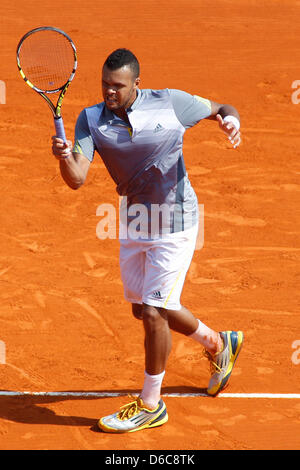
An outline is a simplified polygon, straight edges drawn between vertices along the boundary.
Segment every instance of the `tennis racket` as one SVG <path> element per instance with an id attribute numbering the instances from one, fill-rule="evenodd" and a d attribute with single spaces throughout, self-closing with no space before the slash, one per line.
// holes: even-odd
<path id="1" fill-rule="evenodd" d="M 53 114 L 56 133 L 56 136 L 66 142 L 66 138 L 61 111 L 62 102 L 65 95 L 66 91 L 74 77 L 77 66 L 77 57 L 75 45 L 69 36 L 64 32 L 59 29 L 52 27 L 39 27 L 28 32 L 22 37 L 17 47 L 17 65 L 20 73 L 26 84 L 43 97 L 49 106 Z M 47 95 L 59 93 L 56 106 Z"/>

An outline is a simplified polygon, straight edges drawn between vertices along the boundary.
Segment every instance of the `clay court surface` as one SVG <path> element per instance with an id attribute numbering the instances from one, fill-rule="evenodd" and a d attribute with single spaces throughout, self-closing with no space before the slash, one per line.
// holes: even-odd
<path id="1" fill-rule="evenodd" d="M 205 323 L 217 330 L 240 329 L 245 332 L 245 343 L 225 393 L 261 393 L 300 394 L 300 366 L 294 359 L 300 356 L 292 346 L 300 337 L 299 307 L 300 107 L 292 102 L 292 83 L 300 77 L 300 51 L 297 39 L 300 25 L 300 2 L 267 0 L 160 0 L 99 2 L 91 1 L 28 1 L 2 0 L 0 21 L 1 55 L 0 79 L 6 83 L 6 104 L 0 104 L 1 225 L 0 230 L 0 339 L 6 346 L 6 363 L 0 366 L 0 449 L 125 449 L 130 450 L 229 449 L 300 449 L 300 399 L 180 396 L 205 392 L 210 370 L 200 347 L 190 339 L 173 333 L 173 347 L 163 385 L 163 394 L 179 394 L 165 397 L 170 422 L 160 428 L 119 436 L 96 432 L 95 424 L 100 416 L 111 413 L 127 402 L 126 394 L 137 393 L 142 384 L 144 370 L 143 325 L 132 317 L 129 306 L 124 300 L 118 265 L 118 240 L 98 240 L 96 207 L 106 202 L 118 206 L 118 196 L 100 157 L 96 156 L 85 185 L 78 191 L 72 191 L 61 180 L 57 162 L 51 154 L 51 137 L 54 133 L 52 118 L 46 103 L 22 82 L 16 67 L 15 50 L 20 37 L 30 29 L 43 25 L 57 26 L 69 34 L 77 45 L 79 65 L 77 74 L 63 102 L 63 115 L 68 136 L 72 139 L 76 118 L 82 108 L 101 101 L 100 67 L 110 52 L 119 47 L 131 48 L 140 59 L 142 88 L 176 88 L 220 102 L 233 104 L 241 113 L 243 144 L 234 151 L 214 122 L 204 121 L 185 134 L 184 156 L 190 178 L 205 212 L 205 239 L 203 249 L 195 252 L 181 301 Z M 77 392 L 76 396 L 5 396 L 5 392 Z M 121 396 L 81 397 L 87 392 L 107 392 Z"/>

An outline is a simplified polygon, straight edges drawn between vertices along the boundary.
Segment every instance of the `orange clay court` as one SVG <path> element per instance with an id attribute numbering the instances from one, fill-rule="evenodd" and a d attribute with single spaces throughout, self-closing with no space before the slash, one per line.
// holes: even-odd
<path id="1" fill-rule="evenodd" d="M 1 55 L 0 79 L 6 84 L 6 104 L 0 104 L 1 233 L 0 266 L 0 339 L 6 345 L 6 362 L 0 365 L 0 449 L 125 449 L 129 450 L 224 449 L 300 449 L 300 352 L 295 348 L 300 342 L 299 302 L 300 107 L 292 103 L 292 83 L 300 77 L 300 51 L 297 40 L 300 24 L 300 1 L 250 0 L 154 0 L 123 2 L 65 1 L 63 5 L 57 0 L 32 1 L 2 0 L 0 21 Z M 102 203 L 119 204 L 114 185 L 98 155 L 91 168 L 86 184 L 78 191 L 72 191 L 63 182 L 51 150 L 51 137 L 54 133 L 52 116 L 45 102 L 22 81 L 16 66 L 15 52 L 18 41 L 29 29 L 45 25 L 55 26 L 67 32 L 76 44 L 79 64 L 76 76 L 65 96 L 62 112 L 68 137 L 72 139 L 76 119 L 82 108 L 102 101 L 100 81 L 101 66 L 108 54 L 119 46 L 131 49 L 140 60 L 142 88 L 176 88 L 220 102 L 233 104 L 241 114 L 242 145 L 234 151 L 214 121 L 204 121 L 185 134 L 184 156 L 189 175 L 205 214 L 205 239 L 203 249 L 196 251 L 184 287 L 182 302 L 211 328 L 244 330 L 245 342 L 224 396 L 210 398 L 202 395 L 208 383 L 209 370 L 200 345 L 173 332 L 173 346 L 163 384 L 163 393 L 170 421 L 162 427 L 118 436 L 95 431 L 95 424 L 100 417 L 115 411 L 128 401 L 127 394 L 138 392 L 142 384 L 144 369 L 143 324 L 134 319 L 123 297 L 118 261 L 118 240 L 98 240 L 96 208 Z M 16 392 L 58 392 L 54 395 L 16 395 Z"/>

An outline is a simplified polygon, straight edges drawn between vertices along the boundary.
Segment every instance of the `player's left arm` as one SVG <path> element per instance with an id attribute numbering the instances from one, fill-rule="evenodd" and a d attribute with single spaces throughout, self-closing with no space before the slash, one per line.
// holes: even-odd
<path id="1" fill-rule="evenodd" d="M 228 137 L 234 148 L 235 148 L 241 143 L 240 122 L 240 117 L 238 112 L 234 106 L 227 104 L 221 104 L 211 101 L 210 100 L 211 108 L 211 114 L 206 119 L 217 120 L 221 129 Z"/>
<path id="2" fill-rule="evenodd" d="M 192 127 L 202 120 L 205 119 L 217 120 L 221 129 L 225 132 L 234 147 L 237 147 L 241 143 L 240 126 L 240 119 L 238 111 L 232 105 L 226 104 L 220 104 L 197 95 L 192 95 L 181 90 L 171 89 L 169 91 L 172 104 L 177 118 L 186 129 Z"/>

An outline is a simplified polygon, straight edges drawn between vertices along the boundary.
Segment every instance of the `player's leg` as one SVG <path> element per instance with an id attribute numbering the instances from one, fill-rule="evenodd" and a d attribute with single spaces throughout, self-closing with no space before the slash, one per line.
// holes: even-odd
<path id="1" fill-rule="evenodd" d="M 167 362 L 171 349 L 172 341 L 170 327 L 174 327 L 176 323 L 175 312 L 171 319 L 172 326 L 169 322 L 168 310 L 181 310 L 179 299 L 183 283 L 194 249 L 195 237 L 197 233 L 196 228 L 192 233 L 178 234 L 151 242 L 145 252 L 146 256 L 145 263 L 145 273 L 143 281 L 143 307 L 142 311 L 133 306 L 133 312 L 136 318 L 142 316 L 145 334 L 145 376 L 143 388 L 140 396 L 144 403 L 154 409 L 160 401 L 161 388 Z M 197 320 L 187 311 L 181 315 L 181 327 L 192 332 L 197 329 Z"/>
<path id="2" fill-rule="evenodd" d="M 182 306 L 179 310 L 162 309 L 157 308 L 152 312 L 153 307 L 136 304 L 132 304 L 132 311 L 136 319 L 142 320 L 144 316 L 145 338 L 145 353 L 146 359 L 144 384 L 141 395 L 145 403 L 153 407 L 159 400 L 162 381 L 164 376 L 165 364 L 171 348 L 171 340 L 169 333 L 165 334 L 165 322 L 160 325 L 161 319 L 167 318 L 169 328 L 195 340 L 204 347 L 207 352 L 207 356 L 212 365 L 212 377 L 208 389 L 208 393 L 216 394 L 216 390 L 224 386 L 223 384 L 224 377 L 220 375 L 218 370 L 213 365 L 217 359 L 213 360 L 215 356 L 224 351 L 226 340 L 226 336 L 223 340 L 223 333 L 216 332 L 204 324 L 192 314 L 189 310 Z"/>
<path id="3" fill-rule="evenodd" d="M 205 356 L 209 359 L 211 367 L 211 376 L 207 390 L 208 394 L 215 395 L 219 393 L 227 384 L 242 346 L 244 337 L 243 332 L 239 331 L 227 331 L 217 332 L 211 329 L 194 316 L 188 309 L 182 306 L 180 310 L 168 310 L 167 312 L 169 325 L 172 329 L 189 337 L 195 340 L 205 348 Z"/>
<path id="4" fill-rule="evenodd" d="M 124 289 L 124 295 L 127 300 L 132 303 L 132 312 L 135 318 L 141 319 L 145 317 L 145 331 L 147 331 L 145 335 L 145 350 L 152 350 L 160 347 L 157 336 L 158 331 L 162 335 L 162 331 L 166 331 L 167 320 L 162 315 L 158 314 L 158 319 L 153 319 L 156 315 L 154 311 L 150 312 L 142 303 L 142 292 L 144 280 L 145 268 L 145 254 L 139 241 L 125 240 L 120 240 L 120 261 L 121 273 Z M 105 432 L 118 433 L 132 432 L 147 428 L 157 427 L 167 422 L 168 416 L 165 403 L 160 398 L 160 393 L 161 385 L 164 373 L 151 375 L 145 371 L 145 376 L 143 388 L 145 394 L 150 389 L 152 394 L 159 390 L 157 404 L 150 402 L 150 398 L 147 399 L 153 406 L 146 406 L 141 397 L 133 398 L 131 402 L 124 406 L 117 412 L 102 418 L 98 421 L 99 428 Z M 155 330 L 149 341 L 148 330 L 153 332 L 154 323 L 156 325 Z M 160 364 L 164 364 L 163 360 Z"/>
<path id="5" fill-rule="evenodd" d="M 196 340 L 211 354 L 215 354 L 223 349 L 224 344 L 222 339 L 220 333 L 213 330 L 204 324 L 198 319 L 185 307 L 181 306 L 180 310 L 160 309 L 159 310 L 167 313 L 168 322 L 169 328 L 177 332 L 190 337 Z M 143 305 L 139 304 L 132 304 L 132 313 L 136 319 L 143 320 Z"/>
<path id="6" fill-rule="evenodd" d="M 133 303 L 132 306 L 132 313 L 135 318 L 139 320 L 142 320 L 143 318 L 143 305 L 141 304 Z"/>
<path id="7" fill-rule="evenodd" d="M 162 373 L 165 369 L 168 357 L 171 350 L 171 342 L 172 344 L 171 334 L 168 322 L 168 316 L 166 310 L 149 305 L 143 304 L 143 321 L 145 333 L 145 349 L 146 353 L 145 360 L 145 369 L 148 374 L 155 375 Z"/>
<path id="8" fill-rule="evenodd" d="M 162 383 L 165 373 L 165 369 L 172 345 L 172 341 L 170 329 L 168 323 L 167 312 L 162 309 L 144 304 L 143 305 L 143 320 L 145 335 L 145 339 L 144 343 L 145 349 L 145 362 L 144 383 L 140 396 L 144 404 L 151 409 L 155 409 L 160 401 L 161 389 Z"/>
<path id="9" fill-rule="evenodd" d="M 222 339 L 220 333 L 212 329 L 203 323 L 197 318 L 185 307 L 181 306 L 180 310 L 173 310 L 169 309 L 167 310 L 168 322 L 171 329 L 177 332 L 190 337 L 197 341 L 211 354 L 215 354 L 223 349 L 224 344 Z"/>
<path id="10" fill-rule="evenodd" d="M 145 272 L 143 295 L 143 303 L 158 307 L 158 311 L 163 311 L 167 315 L 168 323 L 170 328 L 191 338 L 203 346 L 211 365 L 211 377 L 207 391 L 210 395 L 215 395 L 221 391 L 227 383 L 243 343 L 243 333 L 239 331 L 215 331 L 195 317 L 190 311 L 181 305 L 180 299 L 186 275 L 194 252 L 195 232 L 191 231 L 177 234 L 162 242 L 147 253 L 146 262 L 150 266 Z"/>
<path id="11" fill-rule="evenodd" d="M 132 306 L 132 311 L 135 317 L 143 320 L 145 332 L 145 367 L 143 387 L 140 396 L 120 409 L 120 411 L 104 417 L 99 420 L 98 425 L 102 431 L 115 433 L 132 432 L 146 428 L 159 426 L 167 422 L 168 416 L 166 406 L 162 399 L 160 398 L 162 382 L 164 377 L 166 364 L 171 348 L 171 336 L 166 312 L 151 306 L 133 303 Z"/>
<path id="12" fill-rule="evenodd" d="M 132 304 L 132 312 L 136 319 L 143 320 L 145 335 L 145 339 L 144 343 L 145 349 L 145 375 L 143 388 L 141 394 L 144 404 L 151 408 L 155 408 L 160 398 L 160 392 L 162 381 L 164 376 L 167 359 L 171 350 L 171 337 L 167 314 L 166 310 L 144 304 Z"/>

